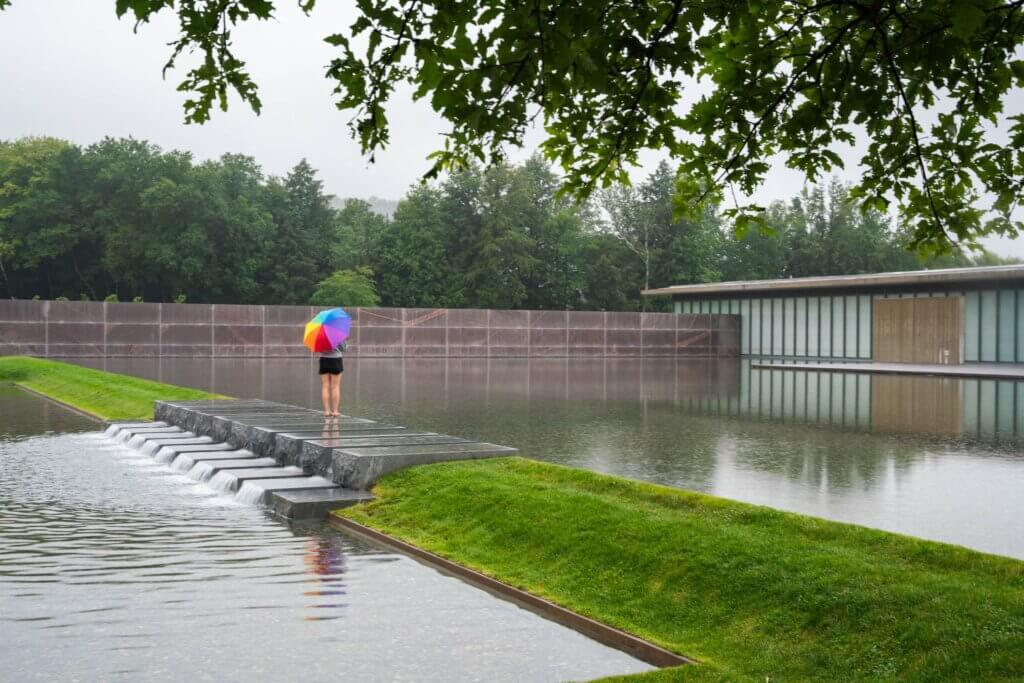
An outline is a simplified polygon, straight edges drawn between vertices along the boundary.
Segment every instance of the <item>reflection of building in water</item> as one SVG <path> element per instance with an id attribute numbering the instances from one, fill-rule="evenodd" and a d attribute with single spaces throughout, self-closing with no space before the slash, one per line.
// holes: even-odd
<path id="1" fill-rule="evenodd" d="M 832 425 L 880 433 L 920 433 L 951 437 L 1004 438 L 1024 437 L 1024 382 L 951 378 L 776 370 L 752 368 L 749 360 L 740 362 L 738 394 L 722 396 L 711 393 L 704 397 L 684 399 L 681 404 L 701 412 L 763 418 L 787 422 Z"/>
<path id="2" fill-rule="evenodd" d="M 963 386 L 960 380 L 940 377 L 920 377 L 879 375 L 871 377 L 871 426 L 873 432 L 924 433 L 955 437 L 963 434 Z"/>

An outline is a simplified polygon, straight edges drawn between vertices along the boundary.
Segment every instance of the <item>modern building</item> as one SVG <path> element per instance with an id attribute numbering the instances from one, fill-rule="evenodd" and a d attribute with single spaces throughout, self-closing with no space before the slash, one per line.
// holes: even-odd
<path id="1" fill-rule="evenodd" d="M 672 296 L 676 313 L 736 314 L 741 318 L 740 352 L 743 356 L 940 364 L 985 362 L 1002 363 L 1024 363 L 1024 265 L 903 272 L 683 285 L 643 291 L 644 297 Z"/>

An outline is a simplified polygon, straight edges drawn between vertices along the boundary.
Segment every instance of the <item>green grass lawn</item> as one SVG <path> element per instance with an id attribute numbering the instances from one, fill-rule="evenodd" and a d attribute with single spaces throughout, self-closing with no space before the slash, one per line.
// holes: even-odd
<path id="1" fill-rule="evenodd" d="M 1024 562 L 927 541 L 520 458 L 429 465 L 388 474 L 375 488 L 376 501 L 335 512 L 702 662 L 638 677 L 650 681 L 686 680 L 850 680 L 971 681 L 1024 680 Z"/>
<path id="2" fill-rule="evenodd" d="M 33 390 L 103 419 L 115 420 L 128 419 L 152 419 L 154 401 L 172 399 L 189 400 L 225 397 L 194 389 L 181 387 L 50 360 L 15 356 L 2 356 L 0 360 L 0 382 L 10 382 Z"/>

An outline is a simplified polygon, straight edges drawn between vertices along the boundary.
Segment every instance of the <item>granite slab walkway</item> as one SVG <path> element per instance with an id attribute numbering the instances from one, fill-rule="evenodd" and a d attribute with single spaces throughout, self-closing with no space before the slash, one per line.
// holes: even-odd
<path id="1" fill-rule="evenodd" d="M 372 498 L 368 490 L 381 475 L 406 467 L 437 462 L 501 456 L 519 452 L 515 448 L 430 432 L 412 430 L 399 426 L 356 417 L 325 418 L 315 410 L 250 398 L 243 401 L 163 401 L 155 403 L 155 423 L 112 423 L 108 433 L 158 455 L 160 460 L 183 472 L 196 466 L 204 481 L 218 475 L 231 480 L 240 497 L 267 505 L 282 516 L 291 519 L 323 517 L 327 511 Z"/>

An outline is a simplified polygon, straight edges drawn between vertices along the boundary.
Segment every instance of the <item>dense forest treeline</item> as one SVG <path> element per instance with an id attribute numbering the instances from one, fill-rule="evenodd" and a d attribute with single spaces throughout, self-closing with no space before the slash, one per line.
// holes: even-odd
<path id="1" fill-rule="evenodd" d="M 961 254 L 923 262 L 904 248 L 910 236 L 879 212 L 860 213 L 846 201 L 846 188 L 838 182 L 802 191 L 790 201 L 772 204 L 767 218 L 774 235 L 755 233 L 735 239 L 715 207 L 707 207 L 699 221 L 673 220 L 674 174 L 665 163 L 635 186 L 611 188 L 584 206 L 559 195 L 559 177 L 540 158 L 483 171 L 474 167 L 433 184 L 413 186 L 389 218 L 357 198 L 337 202 L 304 159 L 283 178 L 265 175 L 252 157 L 228 154 L 216 160 L 197 162 L 186 152 L 168 151 L 135 139 L 107 139 L 85 148 L 54 138 L 27 138 L 0 143 L 0 294 L 4 297 L 294 304 L 303 303 L 358 305 L 632 310 L 643 306 L 666 306 L 667 301 L 640 301 L 640 289 L 692 282 L 874 272 L 1001 262 L 989 253 L 971 260 Z"/>

